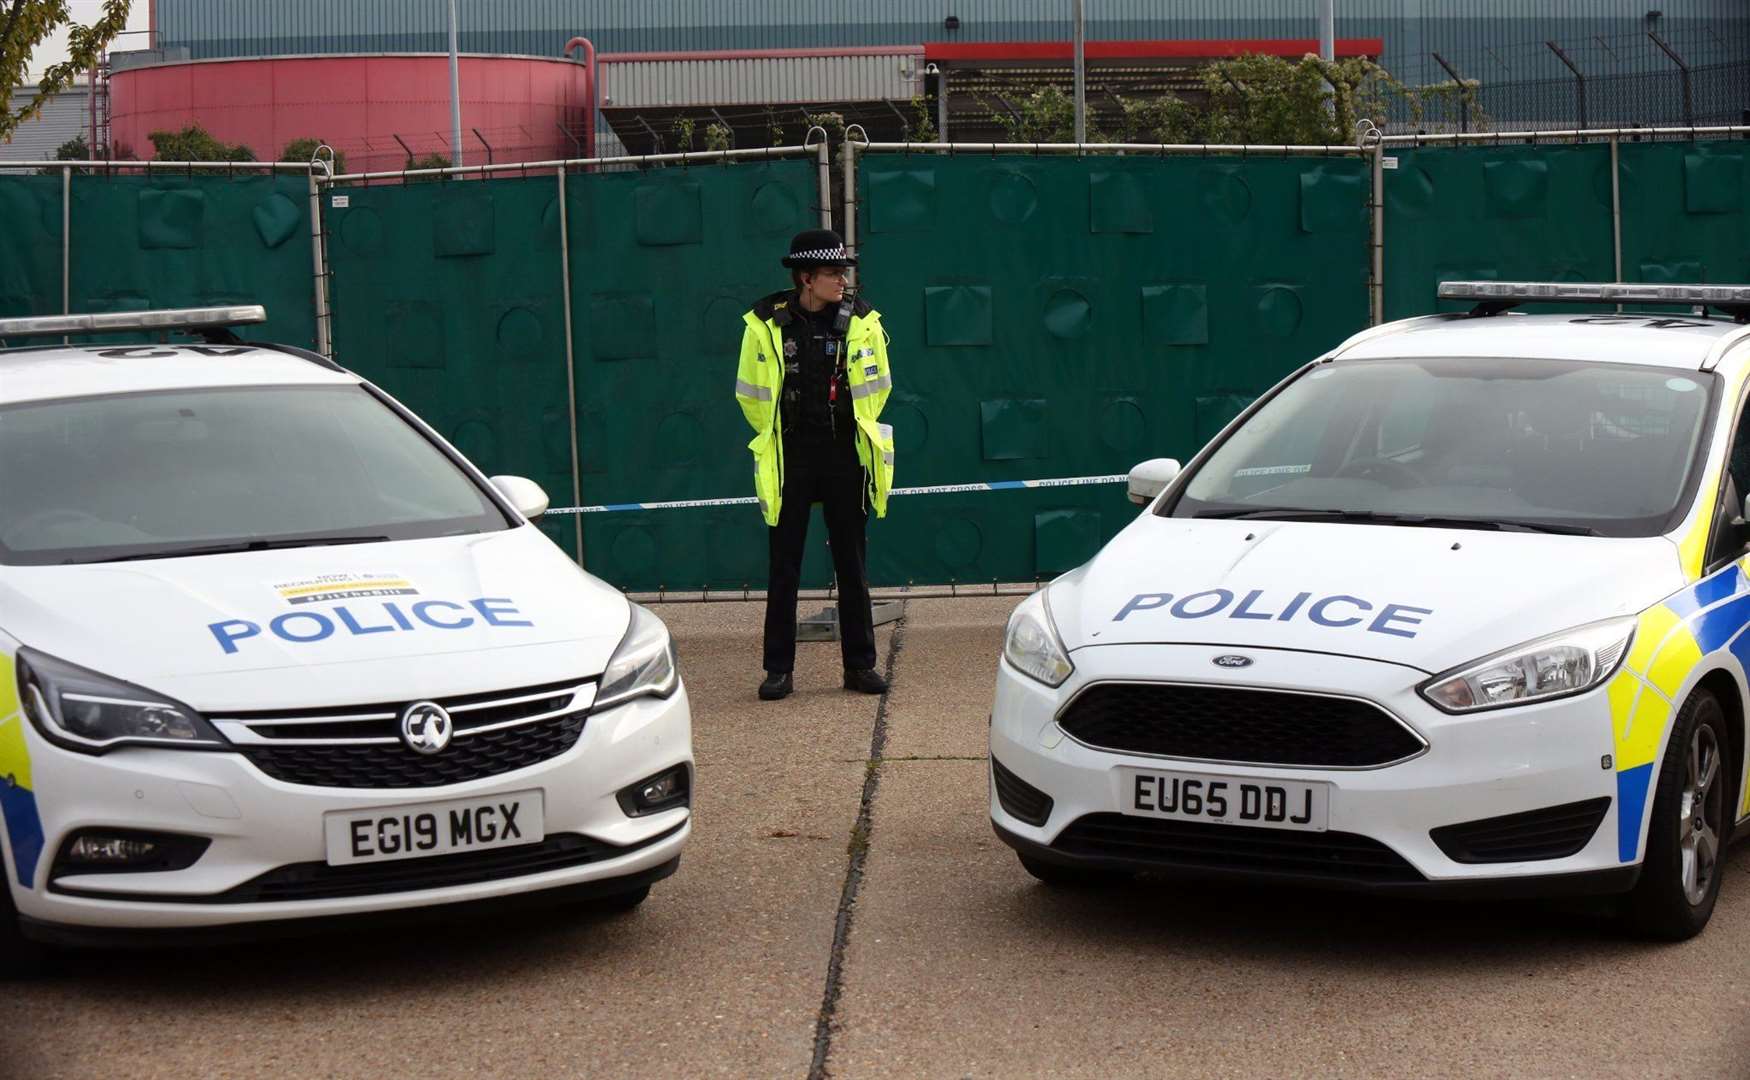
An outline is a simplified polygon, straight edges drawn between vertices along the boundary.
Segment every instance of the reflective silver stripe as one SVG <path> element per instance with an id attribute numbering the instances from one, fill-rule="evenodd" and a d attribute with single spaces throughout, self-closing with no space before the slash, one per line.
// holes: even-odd
<path id="1" fill-rule="evenodd" d="M 737 378 L 736 383 L 736 394 L 760 401 L 770 401 L 773 397 L 772 390 L 768 387 L 758 386 Z"/>
<path id="2" fill-rule="evenodd" d="M 875 355 L 875 350 L 870 346 L 860 350 L 855 354 L 854 359 L 862 359 L 867 357 L 871 357 Z"/>
<path id="3" fill-rule="evenodd" d="M 889 376 L 883 376 L 879 378 L 850 387 L 852 399 L 859 399 L 890 388 L 891 380 Z"/>
<path id="4" fill-rule="evenodd" d="M 764 514 L 769 513 L 769 508 L 767 502 L 761 497 L 758 501 L 759 507 L 763 515 Z"/>
<path id="5" fill-rule="evenodd" d="M 882 452 L 883 456 L 884 464 L 891 466 L 894 464 L 894 452 L 885 450 Z"/>

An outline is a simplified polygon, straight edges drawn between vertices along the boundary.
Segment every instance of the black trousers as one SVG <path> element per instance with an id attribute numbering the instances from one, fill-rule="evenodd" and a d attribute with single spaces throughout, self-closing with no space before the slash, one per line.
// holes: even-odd
<path id="1" fill-rule="evenodd" d="M 851 669 L 872 669 L 876 661 L 873 620 L 866 568 L 866 536 L 867 510 L 864 503 L 865 474 L 862 465 L 827 462 L 812 464 L 799 455 L 787 461 L 778 525 L 769 529 L 769 579 L 764 631 L 764 668 L 770 672 L 790 672 L 794 668 L 797 626 L 797 595 L 812 503 L 822 504 L 838 586 L 841 642 L 844 667 Z"/>

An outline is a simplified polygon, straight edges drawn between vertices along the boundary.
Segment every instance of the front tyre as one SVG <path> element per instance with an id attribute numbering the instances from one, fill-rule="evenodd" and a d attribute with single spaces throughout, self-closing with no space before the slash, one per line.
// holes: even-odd
<path id="1" fill-rule="evenodd" d="M 1697 689 L 1679 712 L 1657 780 L 1644 861 L 1638 885 L 1626 898 L 1624 913 L 1628 925 L 1640 934 L 1660 940 L 1681 941 L 1700 933 L 1710 918 L 1720 887 L 1720 859 L 1725 835 L 1727 772 L 1724 749 L 1728 744 L 1724 712 L 1712 693 Z"/>

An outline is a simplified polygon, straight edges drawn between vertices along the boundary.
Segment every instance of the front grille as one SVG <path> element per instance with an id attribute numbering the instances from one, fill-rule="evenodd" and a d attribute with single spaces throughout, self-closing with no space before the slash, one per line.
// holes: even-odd
<path id="1" fill-rule="evenodd" d="M 586 713 L 575 712 L 536 723 L 456 739 L 444 752 L 422 756 L 399 742 L 382 745 L 285 746 L 281 747 L 255 746 L 242 748 L 249 760 L 266 775 L 291 784 L 346 788 L 417 788 L 442 786 L 495 776 L 550 760 L 574 746 L 584 727 Z"/>
<path id="2" fill-rule="evenodd" d="M 1008 814 L 1030 825 L 1042 826 L 1048 818 L 1053 806 L 1053 800 L 1045 793 L 1022 780 L 1003 766 L 993 756 L 990 760 L 993 783 L 999 803 Z"/>
<path id="3" fill-rule="evenodd" d="M 1058 722 L 1070 736 L 1091 747 L 1168 757 L 1255 764 L 1345 768 L 1380 766 L 1413 756 L 1425 747 L 1420 738 L 1380 707 L 1354 699 L 1253 689 L 1170 684 L 1104 683 L 1092 685 L 1073 700 Z"/>
<path id="4" fill-rule="evenodd" d="M 1081 817 L 1063 831 L 1051 847 L 1069 854 L 1117 858 L 1167 869 L 1287 874 L 1331 881 L 1375 884 L 1414 883 L 1426 880 L 1406 860 L 1380 842 L 1356 834 L 1253 828 L 1099 813 Z"/>
<path id="5" fill-rule="evenodd" d="M 570 681 L 435 699 L 451 714 L 454 732 L 451 744 L 434 755 L 419 754 L 399 738 L 399 714 L 407 702 L 228 714 L 212 721 L 262 773 L 286 783 L 324 787 L 399 789 L 436 787 L 496 776 L 548 760 L 574 747 L 585 725 L 589 708 L 575 705 L 587 681 Z"/>
<path id="6" fill-rule="evenodd" d="M 1596 832 L 1611 804 L 1610 796 L 1432 829 L 1429 835 L 1448 857 L 1459 863 L 1496 863 L 1555 859 L 1574 855 L 1584 848 Z"/>

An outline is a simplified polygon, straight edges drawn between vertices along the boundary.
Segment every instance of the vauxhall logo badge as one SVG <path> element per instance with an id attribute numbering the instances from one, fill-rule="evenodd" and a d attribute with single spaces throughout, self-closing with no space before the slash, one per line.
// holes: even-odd
<path id="1" fill-rule="evenodd" d="M 450 743 L 454 732 L 452 718 L 441 706 L 428 700 L 409 705 L 401 714 L 399 723 L 401 740 L 412 750 L 423 755 L 430 755 L 442 752 Z"/>

